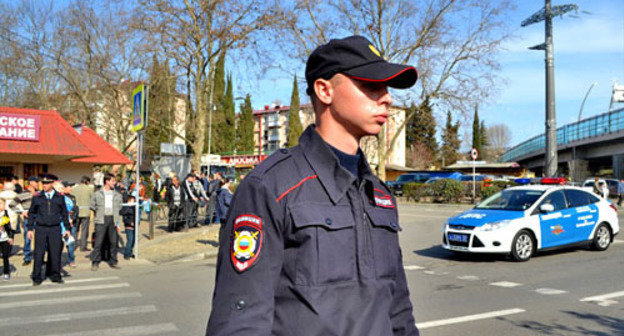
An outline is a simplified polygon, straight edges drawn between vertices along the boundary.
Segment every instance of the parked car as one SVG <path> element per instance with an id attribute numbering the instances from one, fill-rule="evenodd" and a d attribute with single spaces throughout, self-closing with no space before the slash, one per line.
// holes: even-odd
<path id="1" fill-rule="evenodd" d="M 620 230 L 617 214 L 617 209 L 612 203 L 581 188 L 557 185 L 535 185 L 508 188 L 488 198 L 471 210 L 450 218 L 444 226 L 442 247 L 449 250 L 470 253 L 498 253 L 509 254 L 514 261 L 528 261 L 537 251 L 553 249 L 575 245 L 587 245 L 598 251 L 606 250 Z"/>
<path id="2" fill-rule="evenodd" d="M 387 181 L 386 183 L 389 188 L 392 189 L 393 193 L 400 196 L 403 195 L 403 185 L 410 183 L 422 183 L 426 181 L 430 178 L 430 175 L 425 173 L 406 173 L 401 175 L 394 181 Z"/>
<path id="3" fill-rule="evenodd" d="M 619 182 L 617 179 L 603 178 L 599 178 L 599 183 L 602 182 L 607 183 L 607 184 L 609 191 L 609 196 L 612 197 L 617 197 L 618 188 Z M 595 181 L 595 177 L 591 178 L 589 178 L 584 181 L 582 185 L 585 188 L 591 188 L 588 190 L 593 190 L 594 185 Z"/>

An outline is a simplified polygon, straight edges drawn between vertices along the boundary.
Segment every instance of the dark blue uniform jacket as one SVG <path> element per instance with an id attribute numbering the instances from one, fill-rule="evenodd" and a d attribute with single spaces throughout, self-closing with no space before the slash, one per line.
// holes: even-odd
<path id="1" fill-rule="evenodd" d="M 52 198 L 49 201 L 44 191 L 39 193 L 33 197 L 29 211 L 28 230 L 34 230 L 36 226 L 45 226 L 50 227 L 55 226 L 64 225 L 66 230 L 70 230 L 69 214 L 67 208 L 64 196 L 55 191 Z"/>
<path id="2" fill-rule="evenodd" d="M 398 238 L 399 225 L 395 199 L 387 188 L 371 172 L 365 159 L 361 160 L 361 183 L 341 166 L 335 155 L 311 125 L 302 135 L 297 146 L 289 150 L 283 149 L 270 156 L 245 178 L 234 195 L 227 221 L 221 229 L 216 281 L 211 314 L 206 335 L 214 335 L 363 336 L 418 335 L 409 298 Z"/>

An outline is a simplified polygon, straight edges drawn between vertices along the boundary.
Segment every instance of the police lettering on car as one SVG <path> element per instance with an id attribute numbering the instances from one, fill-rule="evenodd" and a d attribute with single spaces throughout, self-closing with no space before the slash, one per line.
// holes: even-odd
<path id="1" fill-rule="evenodd" d="M 471 210 L 450 218 L 443 228 L 443 248 L 462 253 L 497 253 L 508 254 L 516 261 L 527 261 L 539 250 L 553 249 L 574 245 L 589 245 L 597 250 L 606 250 L 619 232 L 619 225 L 616 208 L 611 202 L 596 195 L 587 190 L 576 187 L 547 184 L 545 185 L 521 186 L 506 189 L 488 198 Z M 554 179 L 543 179 L 544 183 L 560 182 Z"/>
<path id="2" fill-rule="evenodd" d="M 233 198 L 227 219 L 221 228 L 216 280 L 211 312 L 206 335 L 358 335 L 419 335 L 413 317 L 398 238 L 399 225 L 395 199 L 383 183 L 373 175 L 365 158 L 358 146 L 361 137 L 378 134 L 388 118 L 388 110 L 392 100 L 387 87 L 408 88 L 416 82 L 417 74 L 414 67 L 388 63 L 365 37 L 354 36 L 331 41 L 312 52 L 306 66 L 306 80 L 315 112 L 316 124 L 308 127 L 301 136 L 296 147 L 277 151 L 254 169 L 240 184 Z"/>

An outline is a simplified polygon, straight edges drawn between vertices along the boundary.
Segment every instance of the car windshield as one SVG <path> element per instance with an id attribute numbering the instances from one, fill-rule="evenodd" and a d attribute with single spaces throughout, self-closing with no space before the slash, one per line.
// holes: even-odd
<path id="1" fill-rule="evenodd" d="M 407 182 L 415 180 L 415 176 L 413 175 L 402 175 L 398 177 L 397 182 Z"/>
<path id="2" fill-rule="evenodd" d="M 523 211 L 531 207 L 544 192 L 540 190 L 524 190 L 520 189 L 513 190 L 504 190 L 488 198 L 476 207 L 478 209 L 502 210 L 517 211 Z"/>

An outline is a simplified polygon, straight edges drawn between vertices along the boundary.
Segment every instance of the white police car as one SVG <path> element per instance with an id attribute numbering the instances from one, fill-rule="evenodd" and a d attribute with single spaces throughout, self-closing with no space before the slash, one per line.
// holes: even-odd
<path id="1" fill-rule="evenodd" d="M 610 245 L 615 235 L 619 233 L 619 226 L 616 207 L 608 201 L 578 187 L 563 186 L 534 185 L 508 188 L 488 198 L 474 208 L 449 219 L 443 229 L 443 247 L 448 250 L 481 253 L 509 253 L 514 261 L 528 261 L 536 251 L 565 247 L 577 244 L 588 244 L 596 250 L 606 250 Z"/>

